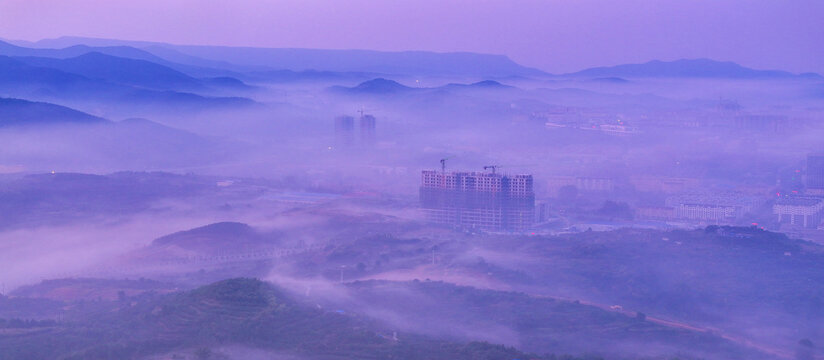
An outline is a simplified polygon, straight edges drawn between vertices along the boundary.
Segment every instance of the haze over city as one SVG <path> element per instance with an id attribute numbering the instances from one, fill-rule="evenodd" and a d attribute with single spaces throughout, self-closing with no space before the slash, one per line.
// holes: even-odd
<path id="1" fill-rule="evenodd" d="M 296 360 L 389 359 L 697 360 L 702 359 L 824 360 L 824 176 L 824 5 L 817 1 L 181 1 L 0 0 L 0 359 L 273 359 Z"/>

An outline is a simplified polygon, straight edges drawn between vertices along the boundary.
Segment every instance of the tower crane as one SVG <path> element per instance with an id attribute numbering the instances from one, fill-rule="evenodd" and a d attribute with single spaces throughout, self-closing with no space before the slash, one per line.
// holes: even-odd
<path id="1" fill-rule="evenodd" d="M 492 174 L 495 174 L 497 168 L 502 167 L 499 165 L 487 165 L 482 168 L 485 170 L 491 169 L 492 170 Z"/>

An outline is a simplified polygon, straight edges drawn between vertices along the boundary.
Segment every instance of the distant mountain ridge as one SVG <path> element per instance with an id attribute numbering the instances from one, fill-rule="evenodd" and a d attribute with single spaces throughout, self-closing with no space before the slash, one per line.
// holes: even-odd
<path id="1" fill-rule="evenodd" d="M 204 87 L 200 80 L 168 67 L 150 61 L 113 56 L 94 51 L 74 57 L 62 59 L 39 57 L 21 57 L 16 59 L 34 66 L 46 67 L 80 75 L 93 79 L 97 79 L 143 87 L 162 89 L 198 89 Z"/>
<path id="2" fill-rule="evenodd" d="M 156 62 L 163 62 L 165 60 L 150 53 L 133 47 L 123 46 L 94 47 L 81 44 L 58 48 L 34 48 L 15 45 L 4 41 L 0 41 L 0 55 L 20 57 L 46 57 L 62 59 L 80 56 L 92 52 L 97 52 L 109 55 Z"/>
<path id="3" fill-rule="evenodd" d="M 531 76 L 539 77 L 553 76 L 541 70 L 520 65 L 503 55 L 497 55 L 463 52 L 400 51 L 396 52 L 364 50 L 241 47 L 221 46 L 182 45 L 154 42 L 65 36 L 52 39 L 45 39 L 34 42 L 16 41 L 0 42 L 0 55 L 25 56 L 70 57 L 93 51 L 118 56 L 155 62 L 186 72 L 199 72 L 213 76 L 239 75 L 232 72 L 254 72 L 289 71 L 300 73 L 308 71 L 319 72 L 308 76 L 335 73 L 352 73 L 423 76 L 440 75 L 472 76 L 497 78 Z M 643 63 L 596 67 L 554 76 L 610 78 L 672 77 L 681 78 L 691 77 L 706 78 L 822 78 L 821 74 L 811 73 L 796 74 L 779 70 L 758 70 L 745 67 L 733 62 L 700 58 L 669 61 L 654 60 Z M 295 74 L 271 74 L 277 77 L 284 76 L 293 78 Z"/>
<path id="4" fill-rule="evenodd" d="M 226 88 L 248 88 L 245 84 L 234 79 L 195 79 L 169 68 L 146 61 L 116 57 L 98 53 L 90 53 L 73 58 L 63 59 L 32 57 L 11 57 L 0 55 L 0 91 L 8 97 L 23 98 L 59 102 L 70 99 L 88 102 L 128 104 L 129 106 L 148 107 L 167 105 L 183 106 L 195 109 L 255 106 L 259 104 L 248 98 L 235 96 L 208 96 L 190 92 L 191 90 L 206 89 L 211 85 L 216 85 Z"/>
<path id="5" fill-rule="evenodd" d="M 627 64 L 605 67 L 596 67 L 562 75 L 572 77 L 617 78 L 649 78 L 660 77 L 683 78 L 735 78 L 740 79 L 751 78 L 755 79 L 774 78 L 821 78 L 821 75 L 813 73 L 795 74 L 786 71 L 774 70 L 758 70 L 745 67 L 731 61 L 717 61 L 704 58 L 700 59 L 684 59 L 672 61 L 665 61 L 655 60 L 640 64 Z"/>
<path id="6" fill-rule="evenodd" d="M 394 80 L 383 78 L 377 78 L 365 81 L 353 87 L 333 86 L 329 88 L 333 92 L 349 94 L 372 94 L 374 95 L 385 94 L 383 95 L 426 91 L 457 90 L 485 90 L 514 89 L 514 87 L 502 84 L 493 80 L 486 80 L 468 84 L 451 83 L 446 85 L 435 87 L 411 87 L 401 84 Z"/>
<path id="7" fill-rule="evenodd" d="M 238 76 L 239 74 L 233 71 L 237 68 L 231 64 L 218 62 L 210 62 L 196 57 L 156 55 L 146 50 L 124 45 L 106 46 L 92 46 L 80 43 L 67 46 L 60 46 L 51 48 L 37 47 L 32 43 L 0 41 L 0 55 L 15 57 L 41 57 L 63 59 L 80 56 L 92 52 L 96 52 L 117 57 L 147 61 L 172 68 L 178 71 L 184 72 L 192 76 L 212 77 L 217 76 Z M 184 61 L 176 61 L 180 58 Z"/>
<path id="8" fill-rule="evenodd" d="M 175 71 L 191 77 L 238 77 L 242 75 L 235 72 L 230 64 L 214 64 L 193 60 L 198 65 L 192 65 L 180 63 L 153 54 L 144 50 L 129 46 L 101 46 L 73 45 L 68 47 L 54 48 L 36 48 L 20 46 L 8 42 L 0 41 L 0 55 L 16 58 L 31 58 L 61 60 L 85 57 L 90 54 L 98 54 L 98 62 L 105 56 L 110 57 L 109 62 L 113 59 L 120 59 L 138 61 L 142 61 L 144 65 L 149 64 L 157 68 L 164 67 L 171 71 Z M 221 68 L 208 67 L 208 65 L 227 65 Z"/>
<path id="9" fill-rule="evenodd" d="M 27 45 L 37 47 L 66 47 L 80 44 L 103 47 L 128 46 L 140 49 L 162 58 L 185 64 L 203 66 L 214 66 L 218 64 L 232 64 L 251 68 L 300 71 L 310 70 L 344 72 L 358 72 L 415 75 L 447 75 L 493 77 L 526 76 L 542 76 L 547 74 L 540 70 L 519 65 L 504 55 L 496 55 L 465 52 L 454 52 L 444 53 L 425 51 L 413 51 L 391 52 L 386 51 L 280 48 L 178 45 L 164 43 L 76 37 L 62 37 L 55 39 L 44 39 Z"/>
<path id="10" fill-rule="evenodd" d="M 34 102 L 20 99 L 8 98 L 0 98 L 0 128 L 8 126 L 27 126 L 53 124 L 100 124 L 109 123 L 108 120 L 66 107 L 58 105 L 42 102 Z"/>

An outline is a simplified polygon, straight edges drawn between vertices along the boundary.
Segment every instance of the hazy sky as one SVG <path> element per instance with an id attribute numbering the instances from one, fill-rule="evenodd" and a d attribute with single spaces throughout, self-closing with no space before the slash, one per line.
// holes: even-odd
<path id="1" fill-rule="evenodd" d="M 587 0 L 497 0 L 428 0 L 404 1 L 356 0 L 352 1 L 272 0 L 0 0 L 0 38 L 31 40 L 69 35 L 196 44 L 320 48 L 352 48 L 386 50 L 466 51 L 505 54 L 520 63 L 552 72 L 572 71 L 588 67 L 650 60 L 706 57 L 721 60 L 731 60 L 756 68 L 773 68 L 799 72 L 812 71 L 824 73 L 824 0 L 652 0 L 646 1 L 624 0 L 593 1 Z"/>

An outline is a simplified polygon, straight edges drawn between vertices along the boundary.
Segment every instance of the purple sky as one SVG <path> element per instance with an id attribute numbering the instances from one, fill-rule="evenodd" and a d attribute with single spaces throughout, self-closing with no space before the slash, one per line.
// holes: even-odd
<path id="1" fill-rule="evenodd" d="M 772 68 L 800 72 L 812 71 L 824 73 L 824 1 L 818 0 L 613 0 L 601 1 L 579 0 L 497 0 L 425 0 L 407 1 L 355 0 L 351 1 L 273 0 L 0 0 L 0 38 L 34 40 L 67 35 L 157 41 L 186 44 L 321 48 L 351 48 L 385 50 L 467 51 L 506 54 L 519 63 L 552 72 L 568 72 L 588 67 L 650 60 L 705 57 L 733 61 L 756 68 Z"/>

